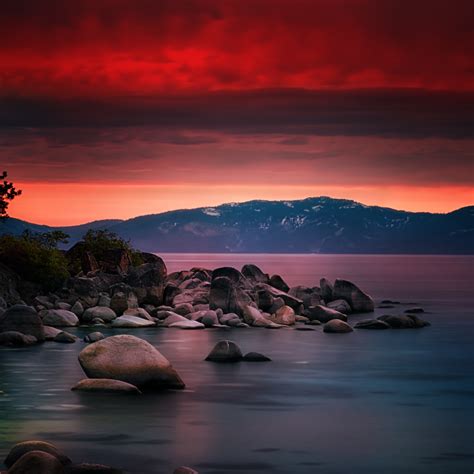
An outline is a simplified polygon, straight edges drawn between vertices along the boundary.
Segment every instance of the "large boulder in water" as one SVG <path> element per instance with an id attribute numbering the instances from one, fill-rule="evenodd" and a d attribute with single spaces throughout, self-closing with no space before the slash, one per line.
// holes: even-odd
<path id="1" fill-rule="evenodd" d="M 244 288 L 250 289 L 252 285 L 242 273 L 238 270 L 232 267 L 220 267 L 213 270 L 212 275 L 212 281 L 218 278 L 225 277 L 230 279 L 234 285 Z"/>
<path id="2" fill-rule="evenodd" d="M 44 330 L 42 321 L 35 309 L 29 306 L 16 304 L 7 309 L 0 317 L 0 332 L 11 331 L 16 331 L 28 335 L 34 336 L 40 342 L 45 340 Z"/>
<path id="3" fill-rule="evenodd" d="M 241 360 L 243 356 L 241 350 L 238 345 L 234 342 L 229 340 L 222 340 L 217 343 L 209 354 L 206 358 L 205 361 L 222 362 L 237 362 Z"/>
<path id="4" fill-rule="evenodd" d="M 335 310 L 341 313 L 345 314 L 349 314 L 353 311 L 351 307 L 347 301 L 343 299 L 338 299 L 327 303 L 327 307 Z"/>
<path id="5" fill-rule="evenodd" d="M 82 305 L 87 308 L 97 305 L 99 298 L 99 289 L 97 283 L 94 279 L 90 278 L 82 277 L 77 277 L 72 280 L 72 285 L 74 293 L 77 295 Z"/>
<path id="6" fill-rule="evenodd" d="M 350 325 L 343 321 L 338 319 L 334 319 L 329 321 L 324 325 L 323 330 L 326 333 L 348 333 L 353 331 L 353 329 Z"/>
<path id="7" fill-rule="evenodd" d="M 43 317 L 43 324 L 48 326 L 57 327 L 73 327 L 79 325 L 79 320 L 77 316 L 72 312 L 67 310 L 59 309 L 52 309 L 47 311 Z"/>
<path id="8" fill-rule="evenodd" d="M 71 460 L 65 455 L 55 446 L 47 442 L 41 441 L 34 440 L 30 441 L 27 441 L 16 444 L 10 451 L 4 461 L 5 466 L 9 468 L 15 464 L 21 457 L 30 452 L 35 451 L 43 452 L 51 455 L 58 459 L 62 465 L 67 465 L 71 463 Z"/>
<path id="9" fill-rule="evenodd" d="M 347 317 L 346 315 L 335 310 L 321 305 L 317 305 L 307 308 L 304 312 L 304 316 L 308 317 L 311 321 L 313 320 L 317 320 L 323 323 L 325 323 L 331 320 L 336 319 L 344 321 L 347 321 Z"/>
<path id="10" fill-rule="evenodd" d="M 170 363 L 157 349 L 146 341 L 130 335 L 119 335 L 107 338 L 91 344 L 82 350 L 79 356 L 79 361 L 87 376 L 93 378 L 106 378 L 120 380 L 145 389 L 164 389 L 168 388 L 181 389 L 185 386 L 182 380 Z"/>
<path id="11" fill-rule="evenodd" d="M 336 279 L 333 290 L 333 299 L 343 299 L 347 301 L 351 307 L 353 312 L 360 313 L 374 311 L 374 302 L 370 296 L 365 293 L 353 283 L 349 281 L 340 279 Z"/>
<path id="12" fill-rule="evenodd" d="M 288 291 L 288 294 L 302 301 L 305 308 L 321 304 L 321 299 L 320 292 L 319 288 L 311 288 L 301 285 L 293 287 Z"/>

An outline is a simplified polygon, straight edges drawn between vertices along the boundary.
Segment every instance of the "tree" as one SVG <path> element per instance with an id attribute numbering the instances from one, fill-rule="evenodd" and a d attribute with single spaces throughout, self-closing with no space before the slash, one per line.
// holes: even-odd
<path id="1" fill-rule="evenodd" d="M 2 172 L 4 173 L 0 173 L 0 219 L 8 217 L 7 210 L 9 204 L 15 197 L 20 195 L 22 191 L 15 188 L 13 183 L 7 180 L 8 175 L 6 171 Z"/>

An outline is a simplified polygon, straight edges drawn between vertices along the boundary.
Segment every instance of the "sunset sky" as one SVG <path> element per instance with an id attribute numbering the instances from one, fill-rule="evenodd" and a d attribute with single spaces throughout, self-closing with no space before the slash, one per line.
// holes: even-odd
<path id="1" fill-rule="evenodd" d="M 400 209 L 445 212 L 474 203 L 474 70 L 473 1 L 363 0 L 1 0 L 0 11 L 0 167 L 24 192 L 10 207 L 10 214 L 36 223 L 71 224 L 104 218 L 124 218 L 173 209 L 255 199 L 294 199 L 327 194 Z"/>

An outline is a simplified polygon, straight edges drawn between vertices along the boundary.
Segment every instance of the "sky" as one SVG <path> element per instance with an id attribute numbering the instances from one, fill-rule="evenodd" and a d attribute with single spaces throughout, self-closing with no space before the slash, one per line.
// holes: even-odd
<path id="1" fill-rule="evenodd" d="M 324 195 L 351 199 L 371 204 L 416 211 L 446 212 L 474 203 L 474 103 L 473 30 L 474 10 L 470 1 L 374 0 L 117 0 L 41 0 L 1 0 L 0 15 L 0 165 L 24 193 L 10 205 L 10 215 L 30 221 L 54 225 L 70 225 L 103 218 L 124 218 L 170 210 L 257 199 L 295 199 Z"/>

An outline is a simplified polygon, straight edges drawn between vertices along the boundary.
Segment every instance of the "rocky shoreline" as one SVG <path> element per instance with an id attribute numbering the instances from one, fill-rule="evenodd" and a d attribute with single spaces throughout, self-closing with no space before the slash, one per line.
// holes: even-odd
<path id="1" fill-rule="evenodd" d="M 30 290 L 22 295 L 14 288 L 10 288 L 6 298 L 0 296 L 0 345 L 27 345 L 48 340 L 59 342 L 74 342 L 75 338 L 67 332 L 67 328 L 78 326 L 124 328 L 164 327 L 191 330 L 211 328 L 247 328 L 252 327 L 274 329 L 293 327 L 300 329 L 304 323 L 309 331 L 312 325 L 324 324 L 324 332 L 352 332 L 348 320 L 352 314 L 374 312 L 374 300 L 351 281 L 338 279 L 333 283 L 325 278 L 320 279 L 319 286 L 289 286 L 280 275 L 268 275 L 252 264 L 244 265 L 241 270 L 225 266 L 217 269 L 194 268 L 168 274 L 165 263 L 156 255 L 142 253 L 145 263 L 134 267 L 124 254 L 115 255 L 115 260 L 100 268 L 96 268 L 69 278 L 65 285 L 54 293 L 36 294 Z M 406 314 L 391 314 L 357 323 L 354 328 L 363 329 L 416 328 L 428 325 L 413 312 Z"/>

